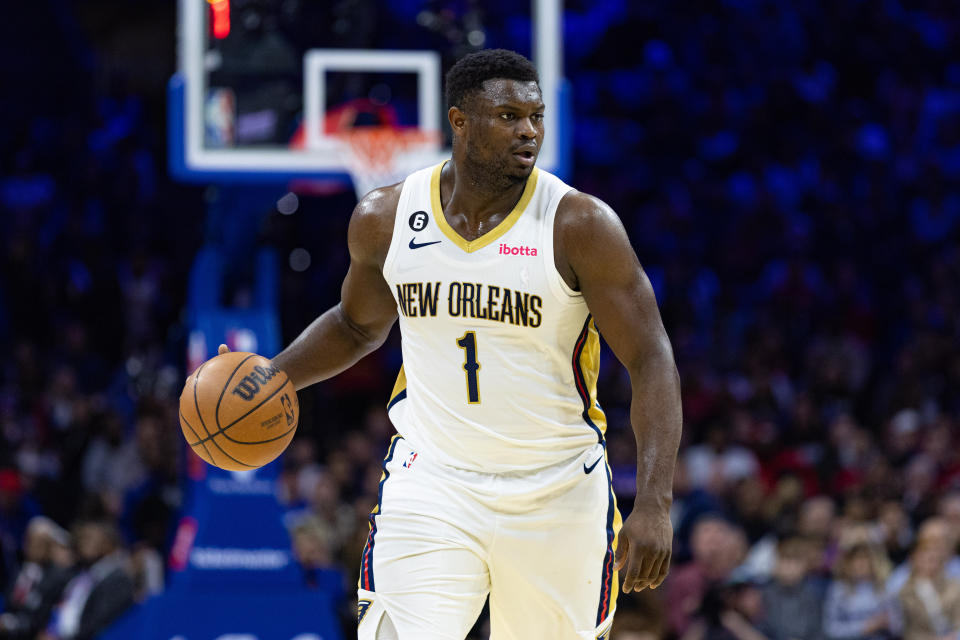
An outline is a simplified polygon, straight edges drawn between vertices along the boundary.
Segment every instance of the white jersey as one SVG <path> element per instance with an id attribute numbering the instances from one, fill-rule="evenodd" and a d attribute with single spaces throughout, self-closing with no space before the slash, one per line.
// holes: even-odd
<path id="1" fill-rule="evenodd" d="M 538 469 L 567 460 L 603 441 L 606 422 L 595 395 L 599 361 L 599 335 L 581 294 L 569 288 L 555 268 L 553 243 L 555 214 L 561 198 L 572 189 L 555 176 L 535 168 L 516 207 L 494 228 L 475 240 L 467 241 L 449 226 L 442 212 L 439 184 L 442 165 L 411 173 L 402 186 L 391 244 L 382 271 L 397 302 L 402 339 L 403 366 L 387 408 L 393 424 L 415 449 L 441 463 L 468 471 L 497 472 Z"/>

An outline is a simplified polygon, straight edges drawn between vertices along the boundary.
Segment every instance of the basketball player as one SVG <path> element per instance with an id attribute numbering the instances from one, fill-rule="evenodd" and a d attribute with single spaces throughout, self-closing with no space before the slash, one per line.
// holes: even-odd
<path id="1" fill-rule="evenodd" d="M 616 214 L 606 205 L 534 167 L 544 134 L 545 110 L 535 68 L 526 58 L 506 50 L 486 50 L 462 58 L 445 77 L 454 148 L 451 161 L 413 173 L 402 183 L 372 191 L 355 207 L 347 233 L 351 263 L 342 288 L 342 302 L 319 317 L 273 361 L 299 389 L 338 374 L 381 345 L 399 314 L 404 364 L 388 407 L 398 433 L 389 446 L 362 561 L 359 591 L 359 637 L 363 640 L 464 640 L 489 594 L 492 639 L 607 639 L 615 606 L 620 568 L 625 592 L 659 587 L 668 570 L 671 552 L 671 485 L 681 426 L 678 375 L 653 292 Z M 638 446 L 637 498 L 622 530 L 605 455 L 605 418 L 596 395 L 599 359 L 599 330 L 630 374 L 632 389 L 631 419 Z"/>

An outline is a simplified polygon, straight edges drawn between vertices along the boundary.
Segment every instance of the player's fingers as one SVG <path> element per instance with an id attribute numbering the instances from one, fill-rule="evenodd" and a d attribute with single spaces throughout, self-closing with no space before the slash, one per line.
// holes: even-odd
<path id="1" fill-rule="evenodd" d="M 660 575 L 661 565 L 664 558 L 664 554 L 654 549 L 648 549 L 644 555 L 644 561 L 638 583 L 635 588 L 638 591 L 649 587 L 653 587 Z"/>
<path id="2" fill-rule="evenodd" d="M 668 550 L 659 569 L 659 575 L 651 586 L 652 590 L 660 586 L 668 574 L 672 558 L 672 552 Z"/>
<path id="3" fill-rule="evenodd" d="M 627 557 L 624 575 L 624 579 L 622 587 L 624 593 L 629 593 L 634 587 L 639 578 L 639 574 L 641 562 L 634 552 Z"/>
<path id="4" fill-rule="evenodd" d="M 218 355 L 222 355 L 226 353 L 231 352 L 230 351 L 229 347 L 225 344 L 220 344 L 218 348 Z"/>
<path id="5" fill-rule="evenodd" d="M 640 569 L 640 574 L 637 579 L 637 583 L 633 586 L 633 591 L 642 591 L 648 587 L 653 581 L 650 576 L 653 571 L 656 558 L 652 556 L 648 552 L 643 555 L 643 563 Z"/>
<path id="6" fill-rule="evenodd" d="M 629 539 L 625 536 L 620 536 L 615 554 L 615 569 L 618 571 L 622 570 L 629 556 L 629 547 L 630 549 Z"/>
<path id="7" fill-rule="evenodd" d="M 658 554 L 654 559 L 651 566 L 651 569 L 648 575 L 649 587 L 654 589 L 658 583 L 660 576 L 661 567 L 665 559 L 665 554 Z"/>
<path id="8" fill-rule="evenodd" d="M 648 584 L 647 575 L 649 559 L 646 553 L 640 548 L 634 548 L 634 552 L 632 553 L 627 565 L 626 579 L 624 585 L 624 592 L 629 592 L 630 590 L 639 591 Z"/>

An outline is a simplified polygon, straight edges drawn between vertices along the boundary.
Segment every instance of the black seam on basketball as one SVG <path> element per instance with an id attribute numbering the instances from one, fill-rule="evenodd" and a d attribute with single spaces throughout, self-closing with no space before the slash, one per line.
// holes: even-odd
<path id="1" fill-rule="evenodd" d="M 242 466 L 247 467 L 251 469 L 255 469 L 263 465 L 252 465 L 238 460 L 228 453 L 217 443 L 216 443 L 215 439 L 211 439 L 212 444 L 217 447 L 217 448 L 221 453 L 234 462 Z"/>
<path id="2" fill-rule="evenodd" d="M 214 415 L 216 424 L 218 431 L 221 429 L 219 421 L 219 409 L 221 405 L 224 394 L 232 379 L 241 366 L 248 360 L 257 354 L 250 354 L 240 361 L 240 362 L 229 376 L 224 385 L 219 396 Z"/>
<path id="3" fill-rule="evenodd" d="M 228 440 L 234 443 L 244 445 L 259 445 L 275 441 L 283 438 L 296 429 L 298 425 L 295 425 L 285 432 L 272 438 L 265 440 L 249 442 L 236 440 L 232 438 L 225 432 L 222 433 Z"/>
<path id="4" fill-rule="evenodd" d="M 206 433 L 210 434 L 209 430 L 206 427 L 199 406 L 197 392 L 197 388 L 199 385 L 200 376 L 202 369 L 206 363 L 203 364 L 197 372 L 195 379 L 194 396 L 197 413 L 203 427 Z M 250 465 L 235 459 L 222 448 L 213 438 L 216 433 L 201 441 L 202 442 L 210 441 L 221 453 L 231 460 L 242 466 L 253 468 L 257 468 L 257 465 Z M 211 460 L 213 460 L 213 456 L 211 456 Z"/>
<path id="5" fill-rule="evenodd" d="M 196 443 L 188 443 L 192 450 L 196 444 L 200 444 L 207 456 L 211 464 L 213 463 L 213 458 L 206 446 L 200 439 L 200 435 L 198 433 L 186 419 L 181 410 L 179 411 L 179 415 L 182 422 L 190 431 L 198 439 Z"/>
<path id="6" fill-rule="evenodd" d="M 209 436 L 210 432 L 206 427 L 200 409 L 198 401 L 197 390 L 199 383 L 200 375 L 206 363 L 205 361 L 198 369 L 195 375 L 194 392 L 195 408 L 205 433 Z"/>
<path id="7" fill-rule="evenodd" d="M 206 432 L 209 434 L 203 441 L 212 440 L 216 435 L 225 434 L 225 431 L 239 422 L 261 407 L 286 386 L 290 379 L 287 377 L 280 386 L 269 395 L 262 400 L 259 404 L 252 408 L 245 414 L 239 417 L 224 427 L 219 427 L 215 433 Z"/>

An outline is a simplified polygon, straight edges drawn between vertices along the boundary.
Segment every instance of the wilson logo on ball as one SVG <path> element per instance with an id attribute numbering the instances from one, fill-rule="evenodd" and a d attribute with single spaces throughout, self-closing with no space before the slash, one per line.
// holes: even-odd
<path id="1" fill-rule="evenodd" d="M 233 388 L 232 393 L 247 401 L 252 400 L 265 384 L 279 373 L 279 369 L 274 366 L 267 367 L 255 366 L 249 375 L 247 375 Z"/>

